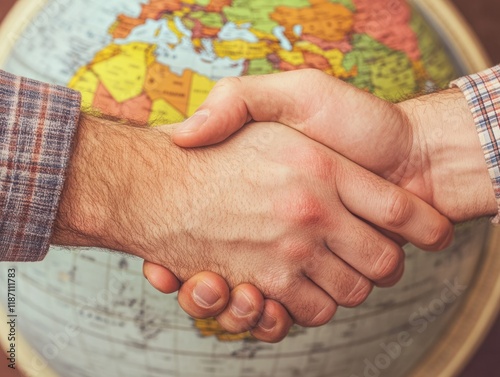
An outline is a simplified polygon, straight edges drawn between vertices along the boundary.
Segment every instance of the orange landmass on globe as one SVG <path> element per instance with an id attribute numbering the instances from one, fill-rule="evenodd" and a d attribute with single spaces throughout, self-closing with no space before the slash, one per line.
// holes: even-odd
<path id="1" fill-rule="evenodd" d="M 134 28 L 145 23 L 145 20 L 134 18 L 121 14 L 118 18 L 115 24 L 111 28 L 110 32 L 114 39 L 122 39 L 127 37 Z"/>
<path id="2" fill-rule="evenodd" d="M 151 111 L 152 103 L 151 101 L 144 93 L 136 97 L 121 103 L 117 102 L 101 82 L 97 88 L 92 106 L 95 109 L 105 114 L 121 119 L 128 119 L 142 125 L 147 125 Z"/>
<path id="3" fill-rule="evenodd" d="M 292 43 L 298 38 L 295 34 L 293 29 L 295 25 L 302 25 L 302 35 L 311 35 L 328 42 L 339 42 L 346 39 L 353 27 L 354 21 L 352 12 L 347 8 L 341 4 L 335 4 L 328 0 L 310 0 L 311 6 L 302 8 L 295 8 L 284 6 L 277 7 L 274 12 L 270 14 L 270 18 L 285 27 L 285 34 Z"/>
<path id="4" fill-rule="evenodd" d="M 250 332 L 246 332 L 238 334 L 234 334 L 230 333 L 223 329 L 215 319 L 210 318 L 208 319 L 201 319 L 203 320 L 194 319 L 194 326 L 198 331 L 201 337 L 209 337 L 214 336 L 220 341 L 230 342 L 233 341 L 240 341 L 244 340 L 249 341 L 256 341 L 256 339 L 252 336 Z M 289 330 L 288 337 L 294 337 L 304 333 L 305 329 L 295 325 Z"/>
<path id="5" fill-rule="evenodd" d="M 227 6 L 231 6 L 232 4 L 232 0 L 211 0 L 209 4 L 206 6 L 205 11 L 210 12 L 214 12 L 218 13 L 222 12 L 223 8 Z"/>
<path id="6" fill-rule="evenodd" d="M 220 341 L 239 341 L 247 339 L 254 339 L 249 332 L 238 334 L 232 334 L 224 330 L 218 323 L 215 319 L 205 319 L 201 320 L 195 319 L 194 322 L 195 327 L 199 332 L 202 337 L 206 337 L 215 336 Z"/>
<path id="7" fill-rule="evenodd" d="M 215 38 L 218 34 L 220 32 L 220 28 L 214 28 L 208 27 L 202 24 L 198 19 L 193 19 L 195 20 L 192 20 L 194 25 L 192 31 L 192 38 L 193 40 L 197 39 L 206 38 Z"/>
<path id="8" fill-rule="evenodd" d="M 143 4 L 141 13 L 140 18 L 149 19 L 158 19 L 162 15 L 166 13 L 178 11 L 182 9 L 183 5 L 181 0 L 149 0 L 148 4 Z"/>
<path id="9" fill-rule="evenodd" d="M 381 43 L 392 49 L 406 53 L 409 58 L 413 61 L 420 60 L 421 56 L 417 36 L 410 26 L 411 14 L 411 9 L 405 0 L 353 0 L 357 10 L 354 16 L 354 29 L 355 33 L 366 34 Z"/>
<path id="10" fill-rule="evenodd" d="M 352 45 L 349 40 L 345 39 L 341 41 L 326 41 L 318 37 L 311 35 L 302 35 L 302 40 L 311 42 L 319 47 L 324 51 L 335 49 L 339 50 L 343 53 L 347 53 L 352 51 Z"/>
<path id="11" fill-rule="evenodd" d="M 418 82 L 419 82 L 419 86 L 424 87 L 425 83 L 429 78 L 429 76 L 426 69 L 423 61 L 421 60 L 414 60 L 416 61 L 412 61 L 412 66 L 413 70 L 415 73 L 415 77 Z"/>
<path id="12" fill-rule="evenodd" d="M 275 53 L 268 55 L 267 58 L 277 69 L 287 71 L 308 68 L 315 68 L 323 71 L 336 77 L 346 79 L 354 77 L 358 74 L 357 66 L 354 66 L 347 71 L 343 65 L 345 55 L 341 50 L 337 49 L 324 50 L 317 45 L 308 41 L 299 41 L 295 43 L 292 51 L 287 51 L 279 48 Z"/>
<path id="13" fill-rule="evenodd" d="M 220 31 L 220 29 L 215 28 L 211 28 L 204 26 L 203 25 L 201 32 L 201 34 L 205 37 L 212 38 L 217 36 Z"/>
<path id="14" fill-rule="evenodd" d="M 286 59 L 282 61 L 279 66 L 280 69 L 286 71 L 308 68 L 313 68 L 325 71 L 331 69 L 329 61 L 323 56 L 307 51 L 304 51 L 301 53 L 302 57 L 302 61 L 300 64 L 294 65 L 290 60 Z"/>
<path id="15" fill-rule="evenodd" d="M 320 55 L 313 53 L 305 51 L 303 52 L 305 63 L 305 65 L 311 68 L 313 68 L 321 70 L 326 70 L 330 69 L 330 65 L 328 60 L 324 57 Z"/>
<path id="16" fill-rule="evenodd" d="M 151 0 L 146 4 L 141 4 L 142 10 L 140 16 L 136 18 L 133 18 L 122 14 L 118 16 L 117 22 L 111 27 L 110 33 L 113 38 L 122 39 L 127 37 L 135 27 L 145 24 L 147 19 L 151 19 L 155 20 L 160 18 L 163 14 L 178 11 L 182 9 L 182 5 L 181 0 Z"/>
<path id="17" fill-rule="evenodd" d="M 168 67 L 157 62 L 153 62 L 148 68 L 144 88 L 145 92 L 152 101 L 159 99 L 163 99 L 170 104 L 181 113 L 187 115 L 189 96 L 190 96 L 193 76 L 193 72 L 191 70 L 185 69 L 181 76 L 172 73 Z"/>
<path id="18" fill-rule="evenodd" d="M 269 54 L 273 52 L 272 48 L 267 41 L 249 42 L 242 40 L 231 40 L 227 41 L 215 40 L 213 43 L 214 51 L 218 57 L 228 57 L 234 60 L 244 59 L 247 60 L 263 59 Z"/>

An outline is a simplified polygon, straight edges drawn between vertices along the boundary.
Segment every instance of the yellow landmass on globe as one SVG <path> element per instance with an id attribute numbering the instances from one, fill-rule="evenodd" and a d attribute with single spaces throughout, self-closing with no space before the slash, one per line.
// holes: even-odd
<path id="1" fill-rule="evenodd" d="M 99 78 L 87 67 L 81 67 L 75 75 L 70 82 L 68 86 L 75 90 L 79 91 L 82 95 L 82 108 L 89 108 L 92 106 L 99 84 Z"/>
<path id="2" fill-rule="evenodd" d="M 153 53 L 156 46 L 144 43 L 131 43 L 126 45 L 119 46 L 114 44 L 108 46 L 95 55 L 95 61 L 79 69 L 69 83 L 69 87 L 82 92 L 82 107 L 87 108 L 92 107 L 101 112 L 117 117 L 132 119 L 140 123 L 147 122 L 152 125 L 169 124 L 183 121 L 187 117 L 193 114 L 203 102 L 216 82 L 189 69 L 184 69 L 180 75 L 172 72 L 170 68 L 157 62 Z M 135 113 L 132 108 L 132 104 L 136 106 Z"/>
<path id="3" fill-rule="evenodd" d="M 245 340 L 248 341 L 256 341 L 256 339 L 252 336 L 250 332 L 245 332 L 238 334 L 233 334 L 228 332 L 213 318 L 206 319 L 193 319 L 194 323 L 194 327 L 198 330 L 200 337 L 216 337 L 219 341 L 232 342 Z M 287 336 L 289 338 L 298 336 L 305 333 L 305 329 L 299 326 L 294 325 L 290 330 Z"/>
<path id="4" fill-rule="evenodd" d="M 279 42 L 278 38 L 272 34 L 264 32 L 260 30 L 254 28 L 250 28 L 249 31 L 256 36 L 258 40 L 265 41 L 263 40 L 274 42 Z"/>
<path id="5" fill-rule="evenodd" d="M 98 63 L 109 59 L 120 54 L 122 51 L 120 46 L 115 44 L 112 44 L 103 49 L 98 52 L 97 52 L 92 61 L 92 64 L 96 64 Z"/>
<path id="6" fill-rule="evenodd" d="M 202 48 L 202 40 L 199 38 L 194 38 L 193 40 L 192 38 L 192 43 L 194 48 L 198 50 L 198 49 Z"/>
<path id="7" fill-rule="evenodd" d="M 344 79 L 348 79 L 354 77 L 358 75 L 358 71 L 357 66 L 352 67 L 350 70 L 346 70 L 343 65 L 344 58 L 344 54 L 338 50 L 333 50 L 325 52 L 324 56 L 328 61 L 331 67 L 331 72 L 330 70 L 326 71 L 328 73 L 338 78 Z"/>
<path id="8" fill-rule="evenodd" d="M 156 126 L 181 122 L 187 117 L 166 101 L 162 99 L 157 99 L 159 100 L 154 101 L 151 109 L 151 113 L 149 117 L 149 124 L 152 126 Z"/>
<path id="9" fill-rule="evenodd" d="M 194 324 L 195 328 L 197 329 L 202 337 L 208 337 L 215 336 L 220 341 L 239 341 L 247 339 L 254 339 L 251 334 L 247 332 L 239 334 L 233 334 L 229 333 L 222 328 L 215 319 L 205 319 L 201 320 L 195 319 Z"/>
<path id="10" fill-rule="evenodd" d="M 184 35 L 177 27 L 173 19 L 168 19 L 168 26 L 169 30 L 170 30 L 178 37 L 176 38 L 182 39 Z"/>
<path id="11" fill-rule="evenodd" d="M 216 40 L 213 44 L 216 55 L 223 58 L 228 57 L 234 60 L 238 60 L 242 59 L 251 60 L 264 58 L 273 51 L 266 41 L 261 41 L 252 43 L 241 40 L 227 41 L 220 41 Z"/>
<path id="12" fill-rule="evenodd" d="M 187 111 L 187 115 L 190 116 L 194 114 L 199 107 L 205 100 L 211 90 L 212 90 L 216 83 L 217 82 L 206 77 L 196 73 L 194 73 L 193 76 Z"/>
<path id="13" fill-rule="evenodd" d="M 419 84 L 419 86 L 425 86 L 425 82 L 429 80 L 430 78 L 428 72 L 427 72 L 423 61 L 420 59 L 421 60 L 412 61 L 413 70 L 415 74 L 416 79 Z"/>
<path id="14" fill-rule="evenodd" d="M 294 66 L 299 66 L 305 64 L 305 61 L 304 56 L 302 51 L 295 49 L 292 51 L 288 51 L 281 49 L 276 54 L 284 61 Z"/>
<path id="15" fill-rule="evenodd" d="M 113 55 L 109 58 L 96 63 L 91 64 L 93 71 L 115 100 L 120 103 L 140 95 L 143 89 L 147 71 L 146 55 L 151 54 L 155 47 L 149 44 L 136 42 L 121 46 L 118 54 L 114 54 L 116 50 L 115 46 L 106 47 L 113 51 Z"/>

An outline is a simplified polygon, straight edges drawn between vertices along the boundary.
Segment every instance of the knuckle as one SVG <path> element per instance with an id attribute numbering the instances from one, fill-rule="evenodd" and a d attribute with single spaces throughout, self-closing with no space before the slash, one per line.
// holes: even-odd
<path id="1" fill-rule="evenodd" d="M 214 88 L 214 89 L 218 90 L 219 89 L 230 90 L 234 90 L 236 91 L 238 89 L 242 82 L 241 78 L 237 77 L 224 77 L 217 82 Z"/>
<path id="2" fill-rule="evenodd" d="M 332 299 L 325 299 L 324 297 L 313 299 L 308 298 L 303 296 L 303 281 L 295 276 L 289 276 L 286 278 L 281 278 L 268 287 L 269 294 L 263 292 L 265 297 L 270 298 L 282 303 L 287 308 L 295 323 L 302 326 L 309 327 L 319 326 L 325 324 L 332 318 L 336 311 L 337 306 Z"/>
<path id="3" fill-rule="evenodd" d="M 318 69 L 311 68 L 307 68 L 300 71 L 304 78 L 305 78 L 310 82 L 322 82 L 324 79 L 330 77 L 327 75 L 322 71 Z"/>
<path id="4" fill-rule="evenodd" d="M 356 284 L 353 286 L 348 294 L 342 302 L 344 306 L 349 307 L 355 307 L 363 303 L 367 298 L 372 291 L 373 285 L 369 280 L 362 276 L 360 276 Z"/>
<path id="5" fill-rule="evenodd" d="M 381 281 L 386 279 L 390 277 L 395 274 L 399 270 L 402 263 L 404 263 L 404 253 L 397 245 L 388 244 L 387 245 L 376 262 L 371 269 L 371 274 L 370 278 L 374 281 Z"/>
<path id="6" fill-rule="evenodd" d="M 413 211 L 413 206 L 409 196 L 404 193 L 400 191 L 394 191 L 391 195 L 389 199 L 386 207 L 386 211 L 383 219 L 384 225 L 387 227 L 398 229 L 404 227 L 408 223 L 411 218 Z"/>
<path id="7" fill-rule="evenodd" d="M 294 226 L 299 228 L 315 226 L 321 223 L 325 217 L 325 209 L 321 201 L 309 189 L 304 188 L 300 189 L 294 190 L 289 200 L 289 204 L 286 209 L 286 215 Z"/>

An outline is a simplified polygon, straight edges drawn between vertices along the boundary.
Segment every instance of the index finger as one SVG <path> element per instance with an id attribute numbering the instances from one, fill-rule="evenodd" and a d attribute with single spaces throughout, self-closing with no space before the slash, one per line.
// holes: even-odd
<path id="1" fill-rule="evenodd" d="M 348 210 L 352 213 L 386 230 L 397 234 L 422 249 L 432 251 L 442 250 L 450 245 L 453 239 L 454 225 L 444 216 L 431 206 L 413 194 L 391 183 L 347 160 L 344 160 L 335 176 L 339 197 Z"/>

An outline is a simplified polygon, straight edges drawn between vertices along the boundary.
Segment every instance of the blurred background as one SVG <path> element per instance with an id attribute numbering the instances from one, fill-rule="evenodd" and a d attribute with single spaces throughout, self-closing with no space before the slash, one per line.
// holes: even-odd
<path id="1" fill-rule="evenodd" d="M 494 64 L 500 63 L 500 1 L 496 0 L 450 0 L 459 9 L 478 36 Z M 498 351 L 500 348 L 500 316 L 486 340 L 477 352 L 475 356 L 459 377 L 491 377 L 499 375 L 500 359 Z M 0 0 L 0 21 L 2 20 L 16 1 L 17 0 Z M 16 373 L 12 373 L 6 365 L 4 357 L 1 357 L 0 368 L 0 375 L 4 377 L 23 377 Z"/>

